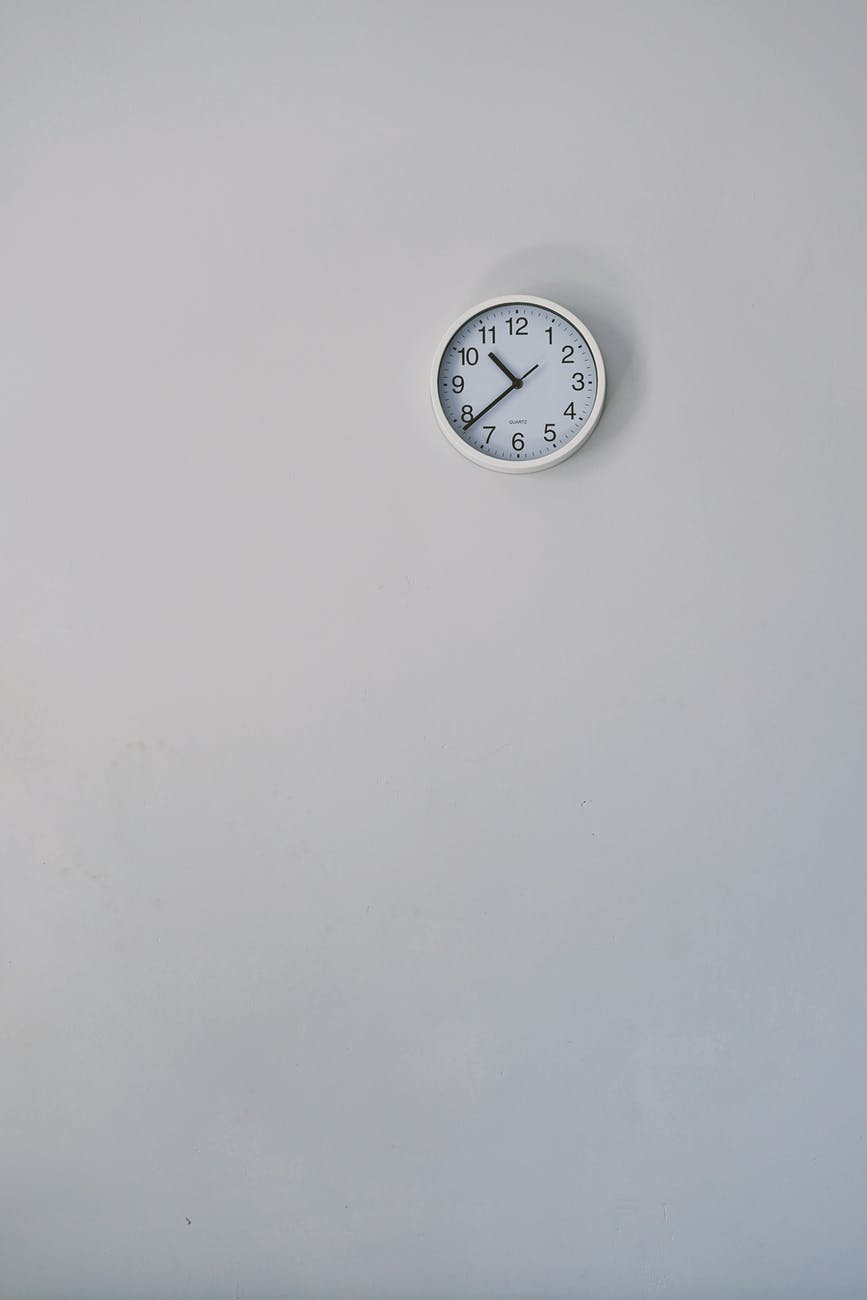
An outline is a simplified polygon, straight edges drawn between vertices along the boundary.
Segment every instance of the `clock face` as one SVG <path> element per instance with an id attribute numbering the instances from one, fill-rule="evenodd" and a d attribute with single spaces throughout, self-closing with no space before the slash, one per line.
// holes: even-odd
<path id="1" fill-rule="evenodd" d="M 432 377 L 432 397 L 437 420 L 450 442 L 471 459 L 490 468 L 514 472 L 544 469 L 564 459 L 586 441 L 601 412 L 605 391 L 605 372 L 599 349 L 585 325 L 562 307 L 543 299 L 523 296 L 491 300 L 466 314 L 452 328 L 436 354 Z"/>

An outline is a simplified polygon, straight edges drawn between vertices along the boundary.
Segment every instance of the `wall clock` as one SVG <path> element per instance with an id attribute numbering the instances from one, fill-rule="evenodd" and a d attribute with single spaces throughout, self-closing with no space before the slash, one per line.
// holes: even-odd
<path id="1" fill-rule="evenodd" d="M 602 356 L 592 334 L 576 316 L 551 300 L 519 294 L 491 299 L 466 312 L 447 332 L 435 355 L 431 379 L 431 396 L 438 423 L 449 442 L 472 462 L 490 469 L 512 473 L 537 471 L 558 464 L 576 451 L 587 440 L 601 414 L 605 397 L 605 371 Z"/>

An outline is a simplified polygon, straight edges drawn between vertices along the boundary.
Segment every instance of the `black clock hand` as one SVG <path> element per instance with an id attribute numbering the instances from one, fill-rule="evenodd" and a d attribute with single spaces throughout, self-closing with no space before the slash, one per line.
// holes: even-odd
<path id="1" fill-rule="evenodd" d="M 513 391 L 517 385 L 513 383 L 490 403 L 479 412 L 467 423 L 462 427 L 465 432 L 479 419 L 489 411 Z"/>
<path id="2" fill-rule="evenodd" d="M 511 392 L 521 387 L 524 379 L 528 377 L 534 370 L 538 368 L 538 362 L 520 378 L 515 378 L 510 386 L 477 414 L 468 423 L 464 424 L 463 428 L 465 432 L 479 419 L 489 411 L 502 400 Z M 495 361 L 496 359 L 493 354 L 489 354 Z M 499 367 L 505 370 L 504 366 Z"/>
<path id="3" fill-rule="evenodd" d="M 522 380 L 515 376 L 511 372 L 496 356 L 493 352 L 489 352 L 488 356 L 510 380 L 514 387 L 520 387 Z"/>

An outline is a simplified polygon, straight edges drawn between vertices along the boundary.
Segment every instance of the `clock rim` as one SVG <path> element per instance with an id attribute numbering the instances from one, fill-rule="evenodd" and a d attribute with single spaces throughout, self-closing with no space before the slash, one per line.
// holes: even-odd
<path id="1" fill-rule="evenodd" d="M 440 428 L 451 445 L 465 457 L 481 467 L 505 473 L 527 473 L 552 468 L 572 455 L 588 440 L 600 418 L 606 397 L 606 372 L 600 349 L 591 331 L 575 314 L 552 300 L 529 294 L 499 295 L 483 301 L 462 314 L 446 331 L 435 353 L 431 374 L 430 391 L 434 413 Z M 458 435 L 447 418 L 440 402 L 438 387 L 439 369 L 446 349 L 457 331 L 477 314 L 498 306 L 523 303 L 548 309 L 566 320 L 582 335 L 590 350 L 596 366 L 597 376 L 595 400 L 583 429 L 561 449 L 539 460 L 515 461 L 502 461 L 487 455 L 470 446 Z"/>

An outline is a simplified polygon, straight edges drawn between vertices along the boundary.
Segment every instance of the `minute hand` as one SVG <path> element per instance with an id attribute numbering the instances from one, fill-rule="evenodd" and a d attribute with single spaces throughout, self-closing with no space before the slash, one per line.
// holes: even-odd
<path id="1" fill-rule="evenodd" d="M 513 383 L 477 414 L 467 423 L 463 427 L 464 433 L 479 419 L 489 411 L 502 400 L 512 391 L 520 387 L 524 379 L 538 367 L 538 363 L 536 364 L 517 381 Z"/>
<path id="2" fill-rule="evenodd" d="M 462 428 L 466 431 L 479 419 L 483 416 L 513 391 L 517 386 L 513 383 L 490 403 L 479 412 L 468 422 Z"/>

